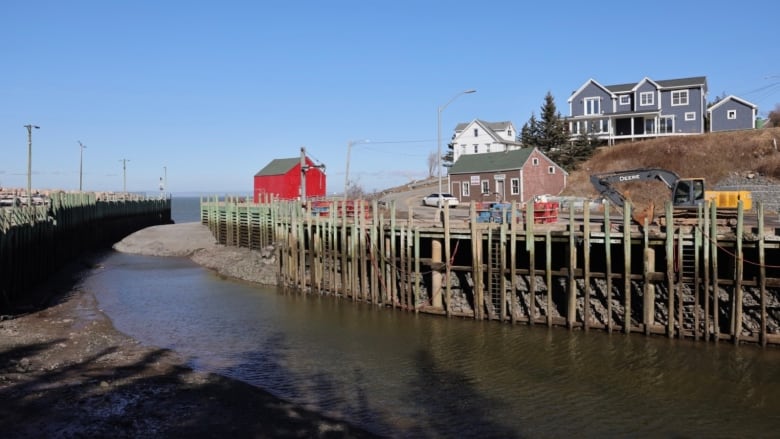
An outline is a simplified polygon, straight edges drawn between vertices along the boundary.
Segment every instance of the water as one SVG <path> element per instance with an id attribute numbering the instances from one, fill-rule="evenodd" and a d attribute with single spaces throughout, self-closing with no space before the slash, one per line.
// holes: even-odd
<path id="1" fill-rule="evenodd" d="M 780 426 L 780 351 L 747 346 L 719 345 L 615 334 L 570 332 L 561 328 L 528 327 L 414 314 L 323 297 L 278 294 L 277 290 L 224 280 L 184 259 L 146 257 L 114 253 L 84 283 L 84 288 L 95 292 L 101 306 L 120 330 L 149 345 L 174 349 L 189 359 L 190 365 L 200 370 L 213 371 L 257 385 L 281 397 L 353 423 L 379 434 L 396 437 L 771 437 Z"/>
<path id="2" fill-rule="evenodd" d="M 182 196 L 173 195 L 171 202 L 171 213 L 173 221 L 177 223 L 196 222 L 200 221 L 200 197 Z"/>

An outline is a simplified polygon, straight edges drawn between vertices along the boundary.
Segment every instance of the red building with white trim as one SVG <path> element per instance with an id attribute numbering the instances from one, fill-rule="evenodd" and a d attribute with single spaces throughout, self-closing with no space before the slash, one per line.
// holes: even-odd
<path id="1" fill-rule="evenodd" d="M 268 196 L 280 199 L 292 200 L 301 198 L 301 182 L 303 175 L 301 168 L 301 158 L 286 158 L 282 159 L 275 159 L 254 175 L 254 202 L 257 203 Z M 326 196 L 326 177 L 323 166 L 316 165 L 309 157 L 305 156 L 306 188 L 305 195 L 307 199 Z"/>

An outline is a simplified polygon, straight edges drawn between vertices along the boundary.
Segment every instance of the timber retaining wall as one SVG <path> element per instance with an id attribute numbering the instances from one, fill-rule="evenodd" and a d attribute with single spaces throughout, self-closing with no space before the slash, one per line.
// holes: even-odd
<path id="1" fill-rule="evenodd" d="M 0 315 L 11 311 L 15 305 L 28 299 L 32 288 L 47 278 L 70 261 L 87 251 L 110 246 L 127 235 L 148 226 L 171 223 L 171 198 L 157 198 L 135 197 L 124 199 L 99 199 L 95 193 L 61 194 L 52 195 L 46 205 L 0 208 Z"/>
<path id="2" fill-rule="evenodd" d="M 279 260 L 279 285 L 285 288 L 308 293 L 334 295 L 345 299 L 418 312 L 537 325 L 559 326 L 586 331 L 595 329 L 701 340 L 780 344 L 780 242 L 775 229 L 765 223 L 762 205 L 752 217 L 753 223 L 746 223 L 742 209 L 730 225 L 723 225 L 715 208 L 701 209 L 695 220 L 677 221 L 669 204 L 664 217 L 671 226 L 631 227 L 630 204 L 620 215 L 611 214 L 608 204 L 598 216 L 589 210 L 564 212 L 555 223 L 536 224 L 531 206 L 513 221 L 480 223 L 473 203 L 466 219 L 455 219 L 448 208 L 426 222 L 410 211 L 405 219 L 397 218 L 394 204 L 385 209 L 375 204 L 360 203 L 352 210 L 342 201 L 331 201 L 328 209 L 317 209 L 294 202 L 271 201 L 260 204 L 205 199 L 201 201 L 201 218 L 221 244 L 254 248 L 275 245 Z M 509 211 L 517 212 L 520 207 L 513 205 Z"/>

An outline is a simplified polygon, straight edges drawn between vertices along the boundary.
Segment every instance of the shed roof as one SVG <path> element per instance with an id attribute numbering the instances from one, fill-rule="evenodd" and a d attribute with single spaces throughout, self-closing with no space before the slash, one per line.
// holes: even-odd
<path id="1" fill-rule="evenodd" d="M 256 172 L 255 176 L 261 176 L 282 175 L 287 173 L 293 168 L 300 163 L 300 158 L 285 158 L 281 159 L 274 159 L 267 165 L 257 173 Z"/>
<path id="2" fill-rule="evenodd" d="M 535 148 L 523 148 L 510 151 L 491 153 L 471 154 L 461 155 L 457 162 L 454 163 L 449 172 L 451 174 L 466 174 L 488 172 L 513 170 L 522 168 Z"/>

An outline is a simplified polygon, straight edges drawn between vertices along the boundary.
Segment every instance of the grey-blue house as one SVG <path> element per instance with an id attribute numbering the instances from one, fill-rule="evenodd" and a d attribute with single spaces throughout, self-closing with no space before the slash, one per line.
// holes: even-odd
<path id="1" fill-rule="evenodd" d="M 638 82 L 605 86 L 590 78 L 568 98 L 570 116 L 567 119 L 571 136 L 575 136 L 586 132 L 595 137 L 607 141 L 611 144 L 619 140 L 632 140 L 654 137 L 699 134 L 704 132 L 704 118 L 706 110 L 707 81 L 705 76 L 655 81 L 647 77 Z"/>
<path id="2" fill-rule="evenodd" d="M 752 129 L 756 126 L 757 106 L 745 100 L 735 96 L 731 95 L 713 105 L 708 109 L 711 132 Z"/>

